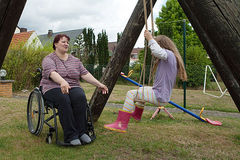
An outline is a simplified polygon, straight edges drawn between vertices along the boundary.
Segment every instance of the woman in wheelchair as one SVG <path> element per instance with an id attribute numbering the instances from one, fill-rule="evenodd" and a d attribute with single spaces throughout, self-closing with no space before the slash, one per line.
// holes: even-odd
<path id="1" fill-rule="evenodd" d="M 79 80 L 80 76 L 84 80 L 98 87 L 104 95 L 108 93 L 108 88 L 93 77 L 85 68 L 80 60 L 69 54 L 67 54 L 70 38 L 64 34 L 60 34 L 55 36 L 53 43 L 53 48 L 55 51 L 44 58 L 42 62 L 42 78 L 40 84 L 42 88 L 43 95 L 45 99 L 53 103 L 58 107 L 59 118 L 63 129 L 64 135 L 64 142 L 73 145 L 81 145 L 81 143 L 90 143 L 91 141 L 90 137 L 86 133 L 86 110 L 87 102 L 85 94 L 83 90 L 80 85 Z"/>

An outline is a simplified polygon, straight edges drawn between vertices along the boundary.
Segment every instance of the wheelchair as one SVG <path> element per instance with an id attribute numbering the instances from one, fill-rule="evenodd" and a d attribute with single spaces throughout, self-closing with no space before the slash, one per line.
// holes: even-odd
<path id="1" fill-rule="evenodd" d="M 53 140 L 53 134 L 55 131 L 55 141 L 57 145 L 65 146 L 69 146 L 72 144 L 68 143 L 65 143 L 61 141 L 59 141 L 58 134 L 57 116 L 58 116 L 57 106 L 50 102 L 44 99 L 42 91 L 41 86 L 40 87 L 36 87 L 30 94 L 28 99 L 27 110 L 27 120 L 29 132 L 33 134 L 34 135 L 39 136 L 41 133 L 43 129 L 43 125 L 45 124 L 49 127 L 49 131 L 46 138 L 46 143 L 51 144 Z M 86 131 L 89 137 L 91 138 L 92 142 L 96 139 L 96 135 L 95 135 L 91 112 L 89 107 L 87 104 L 86 113 L 86 123 L 87 123 L 86 127 Z M 45 119 L 46 115 L 51 113 L 49 112 L 54 113 Z M 41 73 L 41 68 L 37 70 Z"/>

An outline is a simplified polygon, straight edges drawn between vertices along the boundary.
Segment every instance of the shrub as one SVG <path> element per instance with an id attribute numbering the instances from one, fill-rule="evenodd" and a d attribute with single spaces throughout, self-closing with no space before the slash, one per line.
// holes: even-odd
<path id="1" fill-rule="evenodd" d="M 206 65 L 211 65 L 211 62 L 207 55 L 206 51 L 201 47 L 197 46 L 192 46 L 188 48 L 187 47 L 186 64 L 186 69 L 188 77 L 187 86 L 190 87 L 196 88 L 203 85 L 204 80 L 205 68 Z M 177 83 L 179 87 L 181 83 L 181 81 L 179 81 L 179 79 Z M 207 75 L 210 76 L 210 75 L 211 74 Z M 208 77 L 207 79 L 209 79 Z M 208 81 L 207 83 L 209 83 Z"/>
<path id="2" fill-rule="evenodd" d="M 52 52 L 52 50 L 47 47 L 46 48 L 40 49 L 40 48 L 35 50 L 31 48 L 27 50 L 28 49 L 23 48 L 16 50 L 10 50 L 8 51 L 3 64 L 2 68 L 6 70 L 7 71 L 7 75 L 6 79 L 9 79 L 14 80 L 13 86 L 13 90 L 16 90 L 29 89 L 39 85 L 40 80 L 39 76 L 41 76 L 36 71 L 37 68 L 41 67 L 41 63 L 43 58 L 48 54 Z"/>

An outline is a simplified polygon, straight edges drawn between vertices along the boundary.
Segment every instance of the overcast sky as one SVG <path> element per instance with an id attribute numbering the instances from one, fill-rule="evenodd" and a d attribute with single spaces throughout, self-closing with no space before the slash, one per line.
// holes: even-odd
<path id="1" fill-rule="evenodd" d="M 106 30 L 108 36 L 109 42 L 116 41 L 118 32 L 123 32 L 124 29 L 138 1 L 139 0 L 28 0 L 26 4 L 18 25 L 20 27 L 27 28 L 28 31 L 33 30 L 39 35 L 46 34 L 50 28 L 54 32 L 66 31 L 69 30 L 86 28 L 93 28 L 96 36 L 100 33 L 102 29 Z M 160 10 L 161 10 L 162 4 L 165 4 L 166 0 L 158 0 L 155 5 L 153 10 L 154 12 L 154 17 L 157 17 Z M 135 46 L 136 47 L 143 47 L 144 38 L 142 32 Z M 148 25 L 151 26 L 150 16 Z"/>

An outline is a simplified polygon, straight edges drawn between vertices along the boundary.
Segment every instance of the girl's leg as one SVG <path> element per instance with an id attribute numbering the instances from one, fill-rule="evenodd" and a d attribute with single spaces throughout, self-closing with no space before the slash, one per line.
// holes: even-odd
<path id="1" fill-rule="evenodd" d="M 144 87 L 139 87 L 138 91 L 136 90 L 131 90 L 127 92 L 126 98 L 123 106 L 123 110 L 126 111 L 131 112 L 133 111 L 135 107 L 134 100 L 135 98 L 139 100 L 142 100 L 142 96 L 144 95 L 144 101 L 157 105 L 161 105 L 160 104 L 157 100 L 155 95 L 152 89 L 152 87 L 147 87 L 149 86 L 143 88 L 145 89 L 142 88 Z M 144 94 L 143 95 L 143 90 L 144 90 Z"/>
<path id="2" fill-rule="evenodd" d="M 156 97 L 153 90 L 152 91 L 152 87 L 147 86 L 146 88 L 145 86 L 143 90 L 143 87 L 140 87 L 138 91 L 137 97 L 136 98 L 140 100 L 142 100 L 143 95 L 145 97 L 143 98 L 145 102 L 148 102 L 154 104 L 158 106 L 162 104 L 161 103 L 157 101 Z M 144 94 L 143 92 L 144 90 Z"/>
<path id="3" fill-rule="evenodd" d="M 134 100 L 137 94 L 137 90 L 131 90 L 127 92 L 127 93 L 123 107 L 122 111 L 123 110 L 129 112 L 133 112 L 135 107 Z"/>

